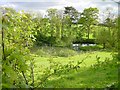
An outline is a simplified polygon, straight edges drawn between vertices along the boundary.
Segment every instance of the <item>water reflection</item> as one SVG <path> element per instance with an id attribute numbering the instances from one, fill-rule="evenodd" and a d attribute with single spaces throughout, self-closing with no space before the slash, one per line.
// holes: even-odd
<path id="1" fill-rule="evenodd" d="M 82 44 L 81 46 L 84 46 L 82 47 L 87 46 L 96 46 L 96 44 L 88 44 L 90 45 L 86 44 Z"/>
<path id="2" fill-rule="evenodd" d="M 73 49 L 75 50 L 79 50 L 81 48 L 79 47 L 91 46 L 96 46 L 96 44 L 88 44 L 90 45 L 86 44 L 72 44 Z"/>

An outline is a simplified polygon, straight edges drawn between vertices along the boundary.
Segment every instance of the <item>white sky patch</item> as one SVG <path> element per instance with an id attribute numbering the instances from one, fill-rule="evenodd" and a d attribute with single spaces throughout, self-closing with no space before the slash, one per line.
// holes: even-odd
<path id="1" fill-rule="evenodd" d="M 17 8 L 16 7 L 16 5 L 14 4 L 6 3 L 0 6 L 5 7 Z"/>
<path id="2" fill-rule="evenodd" d="M 82 12 L 85 8 L 94 7 L 98 8 L 100 12 L 100 15 L 105 11 L 107 7 L 111 7 L 113 9 L 112 12 L 112 13 L 117 14 L 118 14 L 118 5 L 116 4 L 111 0 L 104 0 L 106 1 L 98 0 L 1 0 L 0 5 L 3 6 L 11 7 L 19 11 L 20 10 L 22 10 L 34 12 L 40 13 L 39 12 L 44 15 L 46 14 L 46 10 L 50 8 L 54 8 L 62 10 L 64 10 L 64 7 L 68 6 L 72 6 L 78 10 L 80 12 Z M 100 17 L 102 17 L 101 15 Z"/>

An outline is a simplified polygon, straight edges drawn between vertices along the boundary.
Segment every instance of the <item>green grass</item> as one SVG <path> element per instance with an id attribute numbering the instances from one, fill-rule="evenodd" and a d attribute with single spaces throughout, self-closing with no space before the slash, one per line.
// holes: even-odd
<path id="1" fill-rule="evenodd" d="M 86 57 L 88 57 L 85 61 L 84 59 L 84 64 L 83 62 L 82 66 L 86 66 L 87 67 L 97 62 L 96 59 L 96 55 L 102 58 L 99 59 L 102 61 L 104 61 L 106 57 L 111 58 L 113 57 L 110 55 L 112 53 L 108 52 L 104 52 L 100 51 L 102 52 L 94 51 L 96 52 L 88 52 L 77 55 L 72 56 L 68 57 L 51 57 L 52 61 L 53 60 L 57 62 L 59 62 L 65 64 L 69 62 L 70 61 L 74 61 L 75 62 L 80 61 Z M 49 65 L 48 61 L 50 58 L 50 57 L 46 57 L 48 56 L 44 57 L 38 56 L 35 58 L 35 62 L 39 65 L 42 65 L 47 66 L 48 63 Z"/>
<path id="2" fill-rule="evenodd" d="M 66 74 L 62 74 L 61 76 L 57 76 L 55 75 L 50 77 L 44 86 L 44 87 L 51 88 L 84 88 L 88 87 L 91 88 L 103 88 L 112 83 L 116 82 L 118 80 L 117 73 L 117 67 L 115 66 L 112 67 L 111 65 L 113 64 L 114 66 L 114 63 L 113 63 L 109 65 L 109 63 L 105 65 L 97 66 L 99 68 L 95 69 L 91 68 L 91 65 L 95 65 L 97 63 L 96 56 L 99 57 L 101 62 L 104 62 L 106 58 L 109 58 L 109 61 L 112 62 L 114 62 L 113 61 L 112 57 L 111 52 L 101 51 L 84 52 L 78 53 L 73 55 L 61 57 L 57 53 L 55 57 L 53 54 L 51 55 L 50 55 L 51 53 L 44 53 L 44 56 L 41 55 L 41 52 L 38 52 L 40 50 L 36 49 L 36 51 L 34 48 L 34 53 L 32 53 L 37 55 L 35 58 L 35 66 L 36 66 L 35 70 L 36 76 L 41 74 L 39 73 L 43 71 L 47 66 L 48 68 L 50 64 L 48 60 L 52 60 L 56 62 L 58 62 L 62 64 L 66 64 L 71 61 L 74 61 L 74 63 L 77 63 L 77 61 L 80 61 L 86 57 L 87 57 L 81 65 L 79 70 L 77 71 L 72 71 Z M 60 48 L 56 50 L 58 51 Z M 37 80 L 37 78 L 34 79 Z M 61 50 L 63 50 L 62 48 Z M 45 50 L 43 51 L 45 52 Z M 52 52 L 51 50 L 50 52 Z M 65 50 L 64 51 L 65 53 Z M 36 53 L 37 51 L 37 54 Z"/>
<path id="3" fill-rule="evenodd" d="M 108 86 L 106 85 L 109 85 L 117 81 L 118 77 L 117 78 L 118 73 L 117 75 L 117 69 L 115 68 L 106 68 L 105 70 L 101 69 L 99 69 L 95 71 L 93 69 L 89 68 L 88 69 L 86 68 L 82 68 L 77 72 L 72 72 L 67 75 L 64 76 L 59 79 L 55 80 L 56 79 L 52 80 L 49 80 L 46 86 L 47 87 L 56 87 L 54 88 L 58 87 L 71 88 L 104 88 Z"/>

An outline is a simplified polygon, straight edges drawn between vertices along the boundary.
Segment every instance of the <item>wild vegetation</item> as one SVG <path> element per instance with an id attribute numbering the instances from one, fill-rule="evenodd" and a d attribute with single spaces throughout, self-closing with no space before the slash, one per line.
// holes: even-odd
<path id="1" fill-rule="evenodd" d="M 114 18 L 109 17 L 111 13 L 105 18 L 104 22 L 100 23 L 99 19 L 99 9 L 91 7 L 84 9 L 83 12 L 78 12 L 74 7 L 70 6 L 71 7 L 65 7 L 65 10 L 63 11 L 51 8 L 47 10 L 47 17 L 42 17 L 38 16 L 22 11 L 23 12 L 18 12 L 11 8 L 6 8 L 0 7 L 3 13 L 2 18 L 2 31 L 1 29 L 2 44 L 2 88 L 76 88 L 74 87 L 81 88 L 118 88 L 118 73 L 117 69 L 119 64 L 118 59 L 119 61 L 119 37 L 118 22 L 120 19 L 119 15 Z M 77 49 L 73 49 L 73 44 L 79 44 Z M 81 46 L 86 43 L 88 46 Z M 91 43 L 96 45 L 94 46 L 90 46 Z"/>

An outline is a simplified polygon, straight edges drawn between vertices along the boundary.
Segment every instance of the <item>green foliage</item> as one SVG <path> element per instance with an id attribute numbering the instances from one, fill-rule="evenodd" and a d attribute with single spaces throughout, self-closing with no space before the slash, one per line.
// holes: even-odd
<path id="1" fill-rule="evenodd" d="M 87 32 L 88 35 L 87 36 L 89 40 L 89 35 L 91 30 L 91 26 L 97 24 L 98 22 L 98 16 L 99 10 L 97 8 L 93 8 L 92 7 L 88 8 L 84 9 L 84 10 L 81 15 L 81 18 L 79 19 L 79 23 L 82 24 L 82 25 Z"/>
<path id="2" fill-rule="evenodd" d="M 113 26 L 114 25 L 111 26 L 111 22 L 112 21 L 109 21 L 107 22 L 108 26 L 106 27 L 107 26 L 102 26 L 98 28 L 98 32 L 97 30 L 95 35 L 96 39 L 96 42 L 103 45 L 103 48 L 113 48 L 111 49 L 116 48 L 117 50 L 118 46 L 118 42 L 116 41 L 118 41 L 117 36 L 118 32 L 117 25 L 116 18 L 115 20 L 114 18 L 114 22 L 116 22 L 116 23 L 112 23 L 113 24 L 115 25 Z"/>
<path id="3" fill-rule="evenodd" d="M 98 32 L 96 36 L 96 42 L 102 44 L 103 44 L 103 48 L 105 48 L 108 40 L 109 38 L 107 37 L 109 37 L 108 33 L 108 29 L 107 29 L 103 27 L 101 27 Z"/>
<path id="4" fill-rule="evenodd" d="M 95 51 L 103 49 L 101 48 L 103 47 L 96 45 L 98 46 L 87 46 L 81 47 L 80 45 L 79 49 L 85 51 Z"/>
<path id="5" fill-rule="evenodd" d="M 78 22 L 79 13 L 74 7 L 70 6 L 71 7 L 65 7 L 64 14 L 69 15 L 71 20 L 71 23 Z"/>
<path id="6" fill-rule="evenodd" d="M 23 13 L 19 13 L 11 9 L 7 8 L 2 8 L 4 9 L 6 13 L 2 16 L 2 21 L 3 27 L 2 29 L 4 33 L 4 38 L 2 42 L 4 43 L 4 51 L 3 55 L 4 57 L 2 63 L 2 82 L 2 87 L 5 88 L 22 87 L 29 87 L 28 84 L 28 82 L 25 75 L 26 71 L 29 69 L 27 63 L 27 61 L 31 59 L 30 54 L 29 48 L 32 46 L 33 42 L 35 39 L 33 35 L 34 34 L 33 32 L 32 19 L 29 14 L 22 12 Z M 22 80 L 23 82 L 20 81 Z"/>
<path id="7" fill-rule="evenodd" d="M 73 16 L 65 14 L 67 15 L 64 15 L 63 13 L 56 9 L 48 9 L 47 12 L 48 13 L 48 17 L 44 18 L 39 19 L 41 20 L 37 19 L 40 17 L 36 17 L 35 21 L 33 22 L 36 23 L 36 27 L 35 25 L 37 31 L 37 35 L 35 35 L 36 39 L 36 44 L 39 45 L 45 45 L 45 44 L 49 46 L 60 46 L 58 45 L 65 46 L 70 46 L 73 41 L 77 38 L 82 37 L 81 31 L 79 26 L 77 25 L 72 24 L 71 20 L 71 16 L 72 18 Z M 73 13 L 71 14 L 74 14 L 74 9 L 73 11 L 72 9 Z M 41 22 L 38 22 L 39 21 Z"/>

